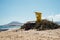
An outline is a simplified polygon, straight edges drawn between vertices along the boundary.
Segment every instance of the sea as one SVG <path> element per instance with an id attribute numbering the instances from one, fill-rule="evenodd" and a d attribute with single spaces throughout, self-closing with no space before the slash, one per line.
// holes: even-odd
<path id="1" fill-rule="evenodd" d="M 0 26 L 0 31 L 8 29 L 6 30 L 13 30 L 20 29 L 22 27 L 20 26 Z"/>

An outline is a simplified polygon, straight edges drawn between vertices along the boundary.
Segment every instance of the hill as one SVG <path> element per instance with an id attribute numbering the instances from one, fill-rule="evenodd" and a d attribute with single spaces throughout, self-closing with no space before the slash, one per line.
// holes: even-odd
<path id="1" fill-rule="evenodd" d="M 14 22 L 11 22 L 7 24 L 3 25 L 4 26 L 22 26 L 24 24 L 16 21 L 12 21 Z"/>

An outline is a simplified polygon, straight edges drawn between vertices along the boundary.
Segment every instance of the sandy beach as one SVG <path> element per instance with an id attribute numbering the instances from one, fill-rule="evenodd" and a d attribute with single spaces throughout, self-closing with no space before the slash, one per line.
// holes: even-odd
<path id="1" fill-rule="evenodd" d="M 42 31 L 30 30 L 29 31 L 19 30 L 16 32 L 15 30 L 11 31 L 6 31 L 0 32 L 0 40 L 60 40 L 60 29 L 56 29 L 52 30 L 46 30 Z"/>

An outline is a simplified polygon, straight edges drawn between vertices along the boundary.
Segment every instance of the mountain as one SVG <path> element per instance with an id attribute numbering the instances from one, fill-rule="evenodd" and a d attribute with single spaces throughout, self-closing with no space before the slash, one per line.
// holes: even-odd
<path id="1" fill-rule="evenodd" d="M 0 25 L 0 32 L 3 31 L 15 29 L 21 28 L 20 27 L 24 24 L 16 21 L 14 21 L 7 24 L 3 25 Z"/>
<path id="2" fill-rule="evenodd" d="M 14 22 L 11 22 L 7 24 L 3 25 L 4 26 L 22 26 L 24 24 L 16 21 L 12 21 Z"/>

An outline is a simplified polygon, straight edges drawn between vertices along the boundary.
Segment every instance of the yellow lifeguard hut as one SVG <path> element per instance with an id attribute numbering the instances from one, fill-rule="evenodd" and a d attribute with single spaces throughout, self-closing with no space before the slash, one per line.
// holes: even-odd
<path id="1" fill-rule="evenodd" d="M 36 16 L 36 22 L 41 22 L 42 18 L 41 19 L 42 13 L 40 12 L 35 12 Z"/>

